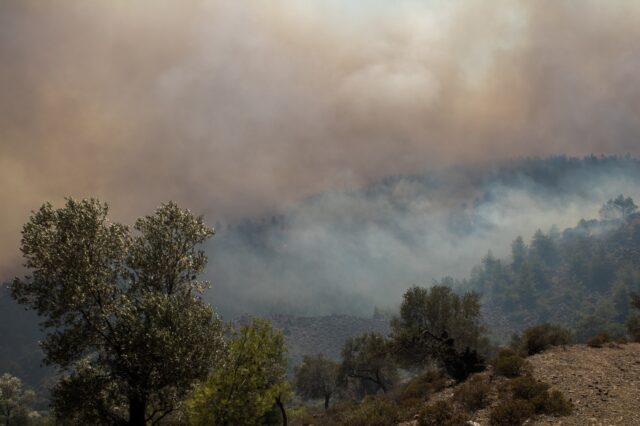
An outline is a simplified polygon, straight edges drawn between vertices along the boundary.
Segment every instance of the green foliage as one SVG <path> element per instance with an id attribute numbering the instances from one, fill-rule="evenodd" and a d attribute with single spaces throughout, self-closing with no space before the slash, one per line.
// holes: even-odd
<path id="1" fill-rule="evenodd" d="M 297 394 L 305 399 L 320 398 L 324 399 L 326 409 L 328 408 L 331 397 L 336 390 L 340 365 L 320 354 L 313 356 L 304 356 L 302 364 L 295 368 L 294 373 L 294 388 Z"/>
<path id="2" fill-rule="evenodd" d="M 0 378 L 0 424 L 8 426 L 26 426 L 31 423 L 30 420 L 35 413 L 32 411 L 31 406 L 35 398 L 35 393 L 30 389 L 26 387 L 20 379 L 9 374 L 3 374 Z"/>
<path id="3" fill-rule="evenodd" d="M 489 421 L 491 426 L 520 426 L 529 418 L 534 415 L 535 411 L 533 404 L 527 401 L 519 399 L 509 399 L 499 402 L 496 406 L 492 408 L 489 414 Z"/>
<path id="4" fill-rule="evenodd" d="M 397 379 L 397 369 L 390 351 L 389 342 L 381 335 L 377 333 L 369 333 L 358 337 L 347 339 L 342 350 L 342 362 L 339 375 L 341 385 L 348 388 L 352 381 L 356 382 L 356 388 L 359 394 L 371 394 L 380 391 L 385 392 L 393 386 Z"/>
<path id="5" fill-rule="evenodd" d="M 530 365 L 524 358 L 511 349 L 502 349 L 496 358 L 493 362 L 495 374 L 510 378 L 517 377 L 526 374 L 530 371 Z"/>
<path id="6" fill-rule="evenodd" d="M 449 401 L 438 401 L 427 406 L 418 414 L 418 426 L 463 426 L 467 424 L 468 418 L 464 413 L 460 412 L 454 404 Z"/>
<path id="7" fill-rule="evenodd" d="M 529 356 L 539 353 L 553 346 L 567 345 L 572 342 L 571 332 L 563 327 L 556 324 L 546 323 L 527 328 L 523 333 L 521 339 L 518 339 L 520 343 L 520 347 L 514 348 L 524 355 Z"/>
<path id="8" fill-rule="evenodd" d="M 471 377 L 464 383 L 458 386 L 454 392 L 454 399 L 469 411 L 473 412 L 483 408 L 487 405 L 491 387 L 486 376 L 478 374 Z"/>
<path id="9" fill-rule="evenodd" d="M 603 205 L 599 212 L 601 218 L 606 220 L 617 219 L 626 219 L 637 211 L 638 207 L 630 197 L 625 197 L 621 194 L 614 199 L 611 199 Z"/>
<path id="10" fill-rule="evenodd" d="M 488 345 L 485 328 L 481 325 L 480 302 L 478 293 L 469 292 L 461 296 L 455 293 L 449 287 L 437 285 L 429 289 L 421 287 L 413 287 L 404 294 L 399 317 L 394 318 L 391 323 L 394 349 L 397 357 L 404 366 L 419 368 L 434 360 L 442 364 L 449 373 L 457 379 L 462 380 L 470 373 L 481 369 L 482 360 L 476 351 L 487 349 Z"/>
<path id="11" fill-rule="evenodd" d="M 339 418 L 338 425 L 345 426 L 384 426 L 395 425 L 403 420 L 399 407 L 393 400 L 383 397 L 368 396 L 359 404 L 355 408 L 345 411 Z"/>
<path id="12" fill-rule="evenodd" d="M 186 409 L 189 422 L 194 425 L 256 425 L 261 424 L 262 419 L 274 405 L 277 399 L 286 399 L 290 391 L 286 376 L 286 350 L 284 338 L 281 332 L 273 330 L 268 321 L 256 319 L 250 325 L 244 326 L 238 331 L 234 332 L 228 343 L 222 362 L 216 366 L 206 381 L 198 385 L 190 398 L 186 403 Z"/>
<path id="13" fill-rule="evenodd" d="M 108 206 L 94 199 L 78 201 L 68 199 L 63 209 L 55 209 L 49 204 L 43 205 L 23 227 L 21 249 L 31 275 L 23 280 L 17 278 L 12 285 L 12 295 L 19 302 L 34 310 L 44 318 L 43 327 L 49 330 L 42 344 L 46 363 L 59 366 L 65 373 L 52 391 L 52 408 L 56 416 L 69 424 L 122 424 L 141 425 L 148 421 L 156 421 L 174 410 L 196 380 L 204 378 L 217 359 L 222 342 L 221 322 L 198 296 L 208 283 L 196 281 L 206 264 L 206 255 L 196 247 L 213 235 L 213 230 L 205 225 L 202 218 L 180 209 L 173 203 L 164 204 L 152 215 L 139 219 L 132 230 L 125 226 L 108 220 Z"/>
<path id="14" fill-rule="evenodd" d="M 520 237 L 513 242 L 511 258 L 498 259 L 489 253 L 478 267 L 474 268 L 467 288 L 481 293 L 487 310 L 500 314 L 508 320 L 513 329 L 523 329 L 533 323 L 546 321 L 575 328 L 575 338 L 580 342 L 585 342 L 596 333 L 606 330 L 614 340 L 623 338 L 626 333 L 625 326 L 632 314 L 628 301 L 631 293 L 640 291 L 640 217 L 634 208 L 628 211 L 624 220 L 582 221 L 574 228 L 569 228 L 560 233 L 553 230 L 547 233 L 536 232 L 528 246 Z"/>

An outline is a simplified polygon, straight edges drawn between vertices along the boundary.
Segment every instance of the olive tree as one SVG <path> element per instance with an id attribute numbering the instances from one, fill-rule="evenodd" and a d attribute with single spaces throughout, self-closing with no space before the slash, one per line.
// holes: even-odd
<path id="1" fill-rule="evenodd" d="M 223 343 L 221 322 L 211 308 L 201 300 L 201 294 L 208 284 L 197 279 L 207 263 L 206 255 L 197 247 L 215 233 L 200 218 L 170 202 L 162 205 L 151 215 L 138 219 L 132 229 L 108 219 L 108 206 L 94 199 L 78 201 L 68 198 L 64 207 L 57 209 L 47 203 L 34 213 L 23 227 L 21 249 L 30 275 L 12 282 L 12 295 L 20 303 L 34 310 L 44 318 L 42 325 L 48 331 L 42 345 L 46 364 L 57 366 L 63 374 L 51 392 L 52 408 L 56 416 L 67 424 L 114 424 L 138 426 L 157 423 L 174 411 L 196 380 L 205 378 L 217 359 Z"/>
<path id="2" fill-rule="evenodd" d="M 20 379 L 14 376 L 5 373 L 0 378 L 0 423 L 5 426 L 10 426 L 27 425 L 31 411 L 30 406 L 35 397 L 35 393 L 26 387 Z"/>
<path id="3" fill-rule="evenodd" d="M 310 356 L 304 356 L 303 361 L 294 371 L 294 386 L 296 393 L 305 399 L 311 399 L 320 398 L 324 399 L 324 408 L 328 409 L 330 400 L 336 389 L 340 364 L 337 363 L 325 357 L 321 354 Z"/>
<path id="4" fill-rule="evenodd" d="M 433 361 L 439 362 L 451 376 L 459 380 L 464 379 L 470 373 L 482 367 L 482 359 L 478 352 L 487 349 L 489 343 L 486 334 L 486 330 L 481 322 L 480 296 L 472 291 L 458 296 L 449 286 L 437 285 L 431 288 L 415 287 L 408 289 L 404 295 L 400 310 L 400 315 L 391 321 L 393 349 L 397 359 L 405 366 L 411 368 L 421 368 Z"/>
<path id="5" fill-rule="evenodd" d="M 275 405 L 279 409 L 285 426 L 287 419 L 284 404 L 290 393 L 289 384 L 286 380 L 286 349 L 284 337 L 281 331 L 274 330 L 268 320 L 254 319 L 251 324 L 243 326 L 231 335 L 223 361 L 211 373 L 207 380 L 199 384 L 186 404 L 190 425 L 261 425 L 263 419 Z"/>
<path id="6" fill-rule="evenodd" d="M 340 383 L 344 386 L 349 384 L 349 379 L 355 379 L 360 387 L 361 393 L 376 393 L 381 390 L 386 393 L 397 379 L 397 369 L 387 339 L 379 333 L 367 333 L 360 336 L 347 339 L 342 350 L 342 362 L 339 375 Z"/>

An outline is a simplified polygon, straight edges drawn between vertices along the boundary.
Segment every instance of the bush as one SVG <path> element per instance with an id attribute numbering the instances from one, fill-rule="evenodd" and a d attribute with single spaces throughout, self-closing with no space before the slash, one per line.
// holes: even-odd
<path id="1" fill-rule="evenodd" d="M 522 355 L 527 356 L 533 355 L 541 352 L 553 346 L 565 345 L 571 343 L 572 339 L 571 332 L 560 325 L 547 323 L 531 327 L 525 330 L 520 340 L 520 347 L 515 349 L 519 351 Z"/>
<path id="2" fill-rule="evenodd" d="M 529 401 L 533 401 L 548 391 L 549 385 L 545 383 L 536 380 L 531 376 L 525 376 L 523 377 L 516 378 L 509 382 L 514 399 L 520 399 Z"/>
<path id="3" fill-rule="evenodd" d="M 399 391 L 397 399 L 400 401 L 402 400 L 419 398 L 423 400 L 428 399 L 430 395 L 445 388 L 447 380 L 445 376 L 438 370 L 428 370 L 428 371 L 409 380 L 409 382 Z"/>
<path id="4" fill-rule="evenodd" d="M 454 404 L 449 401 L 437 401 L 436 403 L 429 405 L 423 409 L 418 418 L 418 426 L 462 426 L 467 425 L 468 417 L 459 411 Z"/>
<path id="5" fill-rule="evenodd" d="M 486 377 L 479 375 L 475 375 L 462 385 L 458 386 L 454 393 L 454 399 L 457 401 L 469 411 L 475 411 L 485 407 L 488 402 L 488 398 L 491 388 Z"/>
<path id="6" fill-rule="evenodd" d="M 490 425 L 497 426 L 521 426 L 526 420 L 534 415 L 535 411 L 533 404 L 527 401 L 520 399 L 515 399 L 513 400 L 506 400 L 501 402 L 490 411 L 489 418 Z"/>
<path id="7" fill-rule="evenodd" d="M 557 391 L 548 392 L 549 385 L 543 382 L 538 381 L 530 376 L 517 378 L 512 380 L 510 385 L 514 399 L 521 400 L 525 400 L 531 403 L 536 413 L 557 416 L 567 415 L 571 413 L 573 406 L 571 402 L 565 399 L 561 392 Z"/>
<path id="8" fill-rule="evenodd" d="M 383 396 L 379 397 L 368 396 L 358 405 L 353 409 L 342 414 L 337 424 L 347 426 L 383 426 L 394 425 L 402 421 L 400 410 L 397 404 L 390 399 Z"/>
<path id="9" fill-rule="evenodd" d="M 573 404 L 569 399 L 568 401 L 560 391 L 555 390 L 550 393 L 547 393 L 542 406 L 541 412 L 548 415 L 557 416 L 565 416 L 570 415 L 573 410 Z"/>
<path id="10" fill-rule="evenodd" d="M 606 343 L 610 342 L 610 337 L 608 333 L 606 332 L 602 332 L 592 337 L 588 340 L 587 345 L 590 347 L 596 348 L 600 348 Z"/>
<path id="11" fill-rule="evenodd" d="M 494 361 L 494 369 L 496 374 L 510 378 L 517 377 L 525 374 L 530 371 L 530 364 L 523 358 L 510 349 L 502 349 Z"/>

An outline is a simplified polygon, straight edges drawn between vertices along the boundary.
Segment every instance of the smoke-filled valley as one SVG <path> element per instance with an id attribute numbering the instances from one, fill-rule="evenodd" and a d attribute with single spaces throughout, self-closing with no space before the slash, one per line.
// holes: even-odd
<path id="1" fill-rule="evenodd" d="M 346 313 L 370 316 L 375 306 L 388 310 L 396 307 L 404 290 L 412 285 L 428 285 L 446 276 L 465 279 L 490 249 L 498 258 L 509 254 L 511 242 L 519 235 L 528 241 L 537 230 L 563 229 L 574 226 L 582 219 L 597 219 L 599 210 L 604 203 L 622 193 L 640 200 L 640 162 L 634 158 L 602 157 L 573 158 L 557 157 L 547 159 L 522 159 L 488 166 L 451 168 L 442 172 L 389 177 L 361 190 L 328 192 L 309 198 L 280 215 L 249 218 L 236 225 L 220 224 L 209 246 L 211 265 L 209 271 L 213 286 L 207 297 L 220 311 L 231 316 L 244 313 L 313 315 Z"/>

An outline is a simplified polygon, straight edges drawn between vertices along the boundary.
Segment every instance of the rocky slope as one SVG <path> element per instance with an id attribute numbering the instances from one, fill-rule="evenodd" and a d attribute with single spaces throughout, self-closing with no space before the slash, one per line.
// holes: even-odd
<path id="1" fill-rule="evenodd" d="M 574 412 L 571 416 L 557 419 L 549 418 L 541 418 L 534 424 L 547 425 L 640 425 L 640 344 L 634 343 L 600 348 L 592 348 L 582 345 L 577 345 L 564 348 L 559 347 L 529 358 L 534 368 L 534 373 L 537 378 L 551 384 L 553 388 L 561 391 L 574 402 Z"/>
<path id="2" fill-rule="evenodd" d="M 614 344 L 601 348 L 592 348 L 585 345 L 575 345 L 563 347 L 556 347 L 526 359 L 532 364 L 534 377 L 551 385 L 551 390 L 558 390 L 574 403 L 574 409 L 571 415 L 564 417 L 539 416 L 532 420 L 527 421 L 526 425 L 599 426 L 617 425 L 622 426 L 640 425 L 640 342 L 620 345 Z M 489 425 L 489 411 L 498 401 L 497 389 L 506 379 L 496 376 L 490 398 L 490 406 L 474 413 L 471 424 L 483 426 Z M 433 396 L 430 401 L 452 398 L 455 388 L 449 388 Z M 415 421 L 402 424 L 407 426 L 416 424 Z"/>

